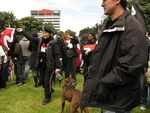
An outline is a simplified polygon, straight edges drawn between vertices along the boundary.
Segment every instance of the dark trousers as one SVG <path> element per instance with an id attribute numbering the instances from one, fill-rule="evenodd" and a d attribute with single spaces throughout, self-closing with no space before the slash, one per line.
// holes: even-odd
<path id="1" fill-rule="evenodd" d="M 141 94 L 140 107 L 145 107 L 146 108 L 148 104 L 147 100 L 148 96 L 148 86 L 146 84 L 144 72 L 141 72 L 140 75 L 140 82 L 141 90 Z"/>
<path id="2" fill-rule="evenodd" d="M 16 63 L 14 66 L 14 70 L 16 77 L 16 83 L 24 83 L 23 70 L 23 65 L 20 63 Z"/>
<path id="3" fill-rule="evenodd" d="M 50 98 L 52 91 L 52 79 L 54 74 L 54 70 L 50 70 L 42 68 L 38 68 L 40 69 L 40 81 L 43 86 L 45 94 L 45 98 Z"/>
<path id="4" fill-rule="evenodd" d="M 83 70 L 84 82 L 84 84 L 86 80 L 88 75 L 89 62 L 84 62 L 83 66 Z"/>
<path id="5" fill-rule="evenodd" d="M 76 80 L 76 74 L 75 76 L 76 72 L 76 67 L 75 58 L 69 58 L 68 57 L 67 62 L 65 65 L 65 78 L 66 78 L 70 77 L 70 73 L 72 78 Z"/>
<path id="6" fill-rule="evenodd" d="M 8 63 L 6 62 L 7 63 L 3 63 L 2 66 L 0 73 L 0 85 L 2 88 L 6 88 L 6 81 L 8 70 Z"/>

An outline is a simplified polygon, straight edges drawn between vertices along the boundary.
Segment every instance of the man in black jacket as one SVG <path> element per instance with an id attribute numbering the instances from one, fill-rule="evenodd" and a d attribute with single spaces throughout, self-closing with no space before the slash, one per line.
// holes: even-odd
<path id="1" fill-rule="evenodd" d="M 127 4 L 127 0 L 103 0 L 102 4 L 103 10 L 104 8 L 104 13 L 110 17 L 103 28 L 101 29 L 100 34 L 98 39 L 98 43 L 94 50 L 91 57 L 92 57 L 89 71 L 88 76 L 83 89 L 80 105 L 82 106 L 99 107 L 103 109 L 103 113 L 131 113 L 133 108 L 139 105 L 140 101 L 140 73 L 143 69 L 147 62 L 147 56 L 148 54 L 145 35 L 144 30 L 141 25 L 139 21 L 134 18 L 126 9 Z"/>
<path id="2" fill-rule="evenodd" d="M 85 83 L 88 73 L 89 64 L 91 55 L 93 51 L 92 49 L 88 48 L 88 46 L 91 46 L 89 45 L 94 46 L 96 45 L 96 42 L 97 40 L 94 33 L 93 32 L 89 32 L 88 35 L 88 40 L 83 44 L 81 48 L 82 54 L 83 65 L 83 69 L 84 83 Z M 85 48 L 85 45 L 87 45 L 87 48 Z"/>

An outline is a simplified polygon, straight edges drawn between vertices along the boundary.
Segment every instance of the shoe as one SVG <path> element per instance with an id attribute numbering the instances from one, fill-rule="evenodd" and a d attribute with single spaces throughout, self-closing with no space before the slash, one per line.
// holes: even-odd
<path id="1" fill-rule="evenodd" d="M 15 84 L 19 84 L 20 83 L 16 81 Z"/>
<path id="2" fill-rule="evenodd" d="M 54 93 L 54 89 L 52 88 L 51 94 Z"/>
<path id="3" fill-rule="evenodd" d="M 38 87 L 40 85 L 36 84 L 35 83 L 34 87 Z"/>
<path id="4" fill-rule="evenodd" d="M 25 83 L 20 82 L 19 84 L 18 82 L 18 86 L 25 86 Z"/>
<path id="5" fill-rule="evenodd" d="M 141 106 L 140 109 L 141 111 L 145 111 L 147 109 L 145 107 Z"/>
<path id="6" fill-rule="evenodd" d="M 5 90 L 7 88 L 1 88 L 1 90 Z"/>
<path id="7" fill-rule="evenodd" d="M 42 105 L 46 105 L 47 104 L 51 101 L 50 98 L 46 98 L 42 101 Z"/>
<path id="8" fill-rule="evenodd" d="M 35 85 L 34 86 L 34 87 L 38 87 L 39 86 L 38 83 L 38 77 L 37 76 L 33 76 Z"/>

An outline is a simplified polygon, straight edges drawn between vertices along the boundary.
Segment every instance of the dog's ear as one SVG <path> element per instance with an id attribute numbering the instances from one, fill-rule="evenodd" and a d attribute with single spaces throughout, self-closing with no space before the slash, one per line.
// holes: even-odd
<path id="1" fill-rule="evenodd" d="M 74 87 L 75 86 L 77 82 L 75 82 L 77 81 L 71 78 L 71 83 Z"/>
<path id="2" fill-rule="evenodd" d="M 71 84 L 70 80 L 71 79 L 68 78 L 64 79 L 64 85 L 66 86 L 70 86 Z"/>

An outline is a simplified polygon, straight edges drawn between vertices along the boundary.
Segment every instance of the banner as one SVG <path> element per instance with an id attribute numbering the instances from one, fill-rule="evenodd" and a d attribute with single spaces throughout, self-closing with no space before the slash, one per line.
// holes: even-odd
<path id="1" fill-rule="evenodd" d="M 9 50 L 8 43 L 9 41 L 10 43 L 13 42 L 15 30 L 14 28 L 7 28 L 1 33 L 0 42 L 0 43 L 5 49 L 7 52 Z"/>
<path id="2" fill-rule="evenodd" d="M 83 45 L 83 49 L 87 51 L 91 51 L 95 49 L 96 44 L 89 44 L 87 45 Z"/>

